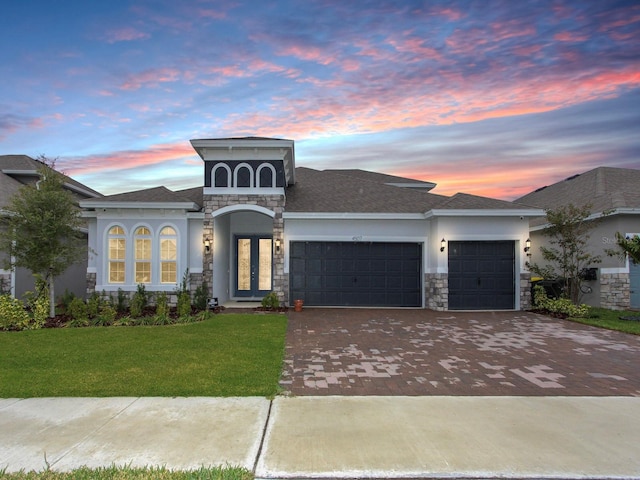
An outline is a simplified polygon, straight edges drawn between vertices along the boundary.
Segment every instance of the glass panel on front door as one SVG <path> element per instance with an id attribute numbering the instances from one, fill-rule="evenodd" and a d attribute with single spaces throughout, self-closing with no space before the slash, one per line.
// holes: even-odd
<path id="1" fill-rule="evenodd" d="M 272 239 L 256 236 L 243 236 L 241 237 L 236 237 L 236 296 L 251 297 L 262 297 L 271 291 L 272 287 Z"/>

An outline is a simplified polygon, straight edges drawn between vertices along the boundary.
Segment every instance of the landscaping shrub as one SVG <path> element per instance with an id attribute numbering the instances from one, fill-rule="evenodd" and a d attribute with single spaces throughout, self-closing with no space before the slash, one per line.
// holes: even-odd
<path id="1" fill-rule="evenodd" d="M 87 302 L 87 313 L 89 318 L 93 318 L 97 317 L 100 312 L 100 307 L 102 303 L 102 300 L 100 296 L 97 292 L 93 292 Z"/>
<path id="2" fill-rule="evenodd" d="M 567 298 L 561 298 L 555 299 L 548 297 L 544 288 L 540 285 L 536 285 L 534 288 L 534 306 L 539 309 L 549 312 L 575 318 L 587 318 L 589 315 L 590 307 L 584 304 L 579 305 L 575 305 Z"/>
<path id="3" fill-rule="evenodd" d="M 29 328 L 30 318 L 24 307 L 23 303 L 9 294 L 2 294 L 0 297 L 0 330 L 23 330 Z"/>
<path id="4" fill-rule="evenodd" d="M 116 318 L 117 314 L 115 307 L 108 303 L 104 302 L 100 307 L 99 314 L 93 319 L 91 323 L 96 326 L 109 326 L 113 324 Z"/>
<path id="5" fill-rule="evenodd" d="M 127 293 L 120 288 L 119 288 L 117 292 L 116 302 L 114 306 L 117 312 L 122 314 L 126 312 L 128 308 L 129 301 L 129 297 Z"/>
<path id="6" fill-rule="evenodd" d="M 142 316 L 145 308 L 148 304 L 149 297 L 145 287 L 143 284 L 138 284 L 137 289 L 132 298 L 130 306 L 130 313 L 133 318 L 137 318 Z"/>
<path id="7" fill-rule="evenodd" d="M 275 292 L 271 292 L 268 294 L 263 298 L 261 303 L 263 308 L 268 309 L 276 310 L 280 307 L 280 302 L 276 293 Z"/>
<path id="8" fill-rule="evenodd" d="M 176 289 L 177 301 L 177 313 L 178 317 L 183 317 L 187 316 L 191 314 L 191 297 L 190 292 L 188 288 L 187 282 L 188 278 L 188 270 L 186 270 L 182 278 L 181 287 Z"/>
<path id="9" fill-rule="evenodd" d="M 159 325 L 166 324 L 171 322 L 169 315 L 169 309 L 168 296 L 166 292 L 162 292 L 157 295 L 156 300 L 156 312 L 153 323 Z"/>
<path id="10" fill-rule="evenodd" d="M 67 309 L 67 313 L 71 316 L 72 320 L 77 320 L 81 321 L 84 320 L 88 320 L 88 308 L 86 303 L 79 297 L 75 297 L 69 305 Z"/>
<path id="11" fill-rule="evenodd" d="M 194 293 L 193 303 L 196 309 L 200 311 L 206 310 L 207 306 L 208 298 L 208 287 L 206 282 L 203 282 L 203 284 L 197 287 Z"/>
<path id="12" fill-rule="evenodd" d="M 75 294 L 67 289 L 66 288 L 64 294 L 60 296 L 58 302 L 61 307 L 62 307 L 63 311 L 63 312 L 68 313 L 68 310 L 71 303 L 76 297 Z"/>

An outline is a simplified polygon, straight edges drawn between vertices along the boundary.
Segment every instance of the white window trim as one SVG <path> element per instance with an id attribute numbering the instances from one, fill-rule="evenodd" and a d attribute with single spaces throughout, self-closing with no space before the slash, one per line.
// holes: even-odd
<path id="1" fill-rule="evenodd" d="M 234 170 L 233 177 L 233 187 L 242 191 L 242 190 L 251 188 L 252 185 L 255 185 L 254 180 L 255 182 L 255 173 L 252 167 L 248 163 L 244 162 L 237 165 Z M 248 168 L 250 177 L 249 180 L 249 187 L 238 187 L 238 174 L 241 168 Z"/>

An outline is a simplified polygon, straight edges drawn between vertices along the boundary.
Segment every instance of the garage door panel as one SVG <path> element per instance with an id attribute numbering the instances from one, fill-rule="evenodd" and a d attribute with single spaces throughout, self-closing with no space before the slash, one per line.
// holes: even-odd
<path id="1" fill-rule="evenodd" d="M 307 305 L 348 306 L 422 306 L 422 281 L 421 277 L 422 249 L 420 244 L 394 243 L 313 242 L 292 242 L 290 263 L 291 299 L 302 298 Z"/>
<path id="2" fill-rule="evenodd" d="M 448 275 L 449 297 L 449 308 L 453 310 L 458 309 L 512 309 L 515 305 L 515 243 L 511 241 L 490 241 L 486 242 L 449 242 L 449 271 Z"/>

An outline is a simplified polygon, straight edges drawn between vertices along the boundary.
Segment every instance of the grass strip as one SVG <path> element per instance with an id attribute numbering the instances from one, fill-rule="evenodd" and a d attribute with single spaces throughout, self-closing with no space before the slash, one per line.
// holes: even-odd
<path id="1" fill-rule="evenodd" d="M 278 383 L 282 365 L 287 321 L 285 315 L 222 314 L 204 322 L 163 326 L 66 328 L 13 332 L 0 332 L 0 398 L 21 398 L 66 396 L 75 397 L 136 396 L 274 396 L 278 391 Z"/>
<path id="2" fill-rule="evenodd" d="M 636 317 L 640 316 L 640 312 L 627 310 L 625 311 L 614 310 L 592 307 L 588 318 L 568 318 L 572 321 L 602 328 L 638 335 L 640 335 L 640 321 L 627 320 L 623 320 L 619 317 Z"/>
<path id="3" fill-rule="evenodd" d="M 0 471 L 0 479 L 5 480 L 144 480 L 148 479 L 161 480 L 254 480 L 253 474 L 245 468 L 237 467 L 203 467 L 197 470 L 187 471 L 172 471 L 162 467 L 133 468 L 112 466 L 103 468 L 91 469 L 84 467 L 68 472 L 57 472 L 50 470 L 9 473 Z"/>

